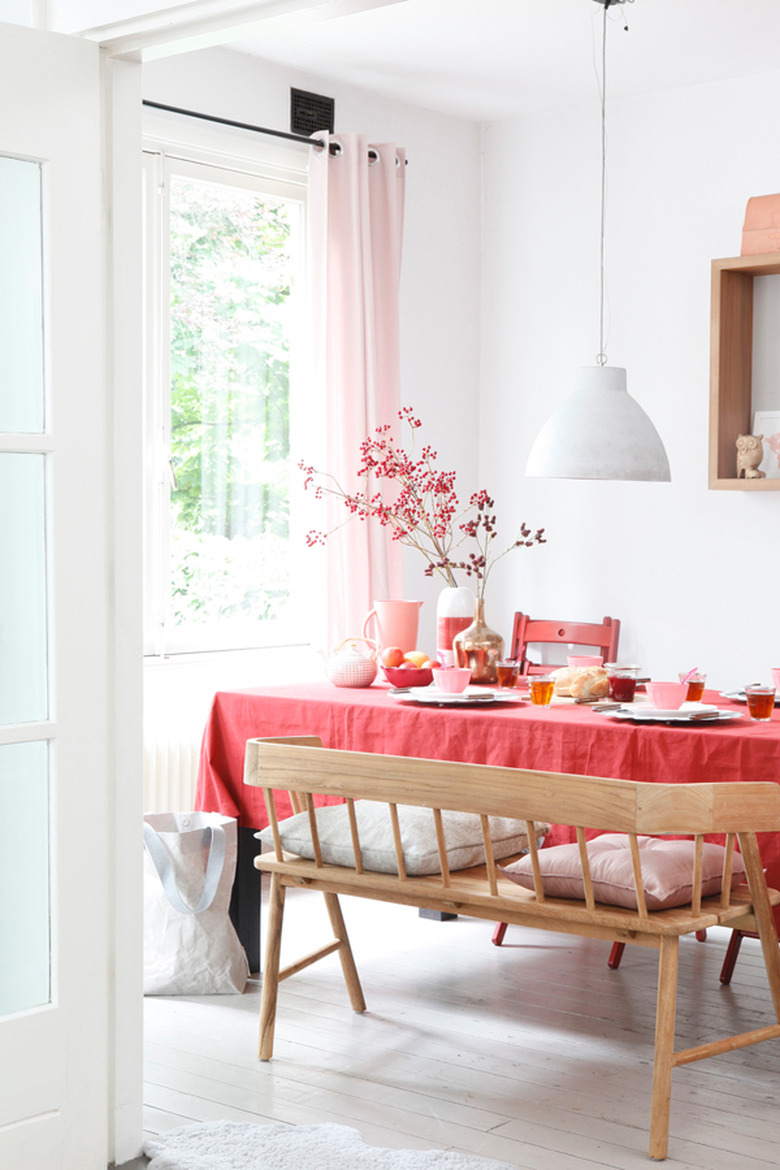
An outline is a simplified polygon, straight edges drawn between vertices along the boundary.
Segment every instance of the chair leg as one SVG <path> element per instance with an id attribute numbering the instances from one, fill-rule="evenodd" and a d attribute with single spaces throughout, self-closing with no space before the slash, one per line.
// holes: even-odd
<path id="1" fill-rule="evenodd" d="M 362 990 L 339 902 L 338 895 L 331 893 L 324 893 L 325 901 L 334 935 L 341 944 L 338 952 L 352 1008 L 356 1012 L 363 1012 L 366 1008 Z"/>
<path id="2" fill-rule="evenodd" d="M 500 922 L 496 924 L 491 941 L 496 946 L 501 946 L 504 938 L 507 927 L 507 923 Z"/>
<path id="3" fill-rule="evenodd" d="M 624 943 L 615 942 L 612 947 L 608 961 L 608 967 L 616 971 L 620 965 L 625 947 Z M 695 936 L 697 940 L 701 942 L 706 941 L 707 934 L 705 929 L 696 932 Z"/>
<path id="4" fill-rule="evenodd" d="M 733 930 L 727 948 L 720 974 L 720 982 L 725 985 L 730 984 L 740 949 L 743 936 L 743 932 L 739 930 Z"/>
<path id="5" fill-rule="evenodd" d="M 614 942 L 608 960 L 608 968 L 615 970 L 619 969 L 620 964 L 626 944 L 619 942 Z"/>
<path id="6" fill-rule="evenodd" d="M 267 1061 L 272 1058 L 279 977 L 282 927 L 286 889 L 282 884 L 277 874 L 273 873 L 271 877 L 265 963 L 263 971 L 258 1052 L 260 1060 Z"/>
<path id="7" fill-rule="evenodd" d="M 658 986 L 655 1033 L 655 1046 L 649 1152 L 651 1158 L 661 1160 L 667 1156 L 674 1044 L 679 943 L 678 937 L 662 936 L 660 940 Z"/>

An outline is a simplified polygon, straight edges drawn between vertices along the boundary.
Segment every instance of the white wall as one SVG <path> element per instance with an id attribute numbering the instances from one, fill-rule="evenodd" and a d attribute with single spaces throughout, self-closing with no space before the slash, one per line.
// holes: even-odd
<path id="1" fill-rule="evenodd" d="M 548 545 L 513 553 L 497 570 L 489 591 L 488 621 L 508 634 L 513 611 L 590 620 L 612 614 L 623 620 L 620 657 L 661 678 L 698 664 L 718 689 L 768 677 L 769 667 L 780 662 L 777 610 L 772 584 L 780 569 L 780 546 L 775 538 L 780 496 L 773 493 L 714 492 L 707 489 L 710 259 L 739 254 L 746 199 L 780 190 L 780 166 L 774 145 L 780 110 L 780 72 L 623 100 L 608 108 L 608 171 L 607 270 L 610 317 L 609 364 L 627 366 L 629 390 L 650 414 L 665 442 L 672 467 L 671 485 L 523 479 L 524 464 L 537 431 L 559 401 L 572 390 L 576 367 L 594 364 L 598 348 L 598 215 L 600 154 L 597 97 L 592 110 L 573 110 L 495 123 L 485 129 L 481 461 L 500 506 L 501 533 L 509 538 L 518 520 L 548 529 Z M 761 406 L 780 407 L 780 384 L 763 388 Z"/>

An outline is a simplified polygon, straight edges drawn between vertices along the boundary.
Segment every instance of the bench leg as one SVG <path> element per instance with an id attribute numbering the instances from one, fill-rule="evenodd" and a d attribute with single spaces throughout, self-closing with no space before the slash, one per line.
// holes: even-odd
<path id="1" fill-rule="evenodd" d="M 780 1023 L 780 957 L 778 953 L 778 939 L 773 910 L 770 903 L 763 874 L 762 864 L 755 835 L 747 834 L 738 834 L 739 845 L 744 862 L 753 905 L 753 912 L 755 917 L 776 1018 Z"/>
<path id="2" fill-rule="evenodd" d="M 261 1061 L 268 1061 L 272 1057 L 279 977 L 282 925 L 286 889 L 274 872 L 271 876 L 268 925 L 265 960 L 262 983 L 258 1055 Z"/>
<path id="3" fill-rule="evenodd" d="M 357 1012 L 365 1011 L 366 1005 L 337 895 L 330 893 L 324 893 L 325 900 L 333 932 L 340 945 L 338 952 L 346 985 L 353 1010 Z"/>
<path id="4" fill-rule="evenodd" d="M 649 1154 L 652 1159 L 662 1160 L 667 1156 L 674 1043 L 679 945 L 678 937 L 662 936 L 660 940 L 654 1059 Z"/>

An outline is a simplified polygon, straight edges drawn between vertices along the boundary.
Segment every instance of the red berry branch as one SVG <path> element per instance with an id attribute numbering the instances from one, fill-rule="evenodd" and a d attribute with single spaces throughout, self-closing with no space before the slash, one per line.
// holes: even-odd
<path id="1" fill-rule="evenodd" d="M 453 570 L 459 569 L 479 580 L 478 596 L 483 598 L 486 581 L 493 564 L 513 548 L 543 542 L 543 528 L 534 534 L 523 524 L 518 539 L 497 557 L 490 559 L 490 545 L 496 535 L 495 518 L 491 513 L 494 503 L 484 490 L 471 497 L 469 508 L 460 510 L 455 487 L 455 472 L 436 468 L 437 451 L 426 444 L 415 458 L 415 433 L 422 425 L 410 407 L 403 407 L 398 416 L 409 428 L 411 436 L 408 450 L 394 439 L 388 424 L 376 428 L 374 435 L 361 442 L 358 476 L 366 481 L 363 490 L 353 493 L 346 491 L 332 475 L 319 472 L 302 461 L 298 466 L 305 472 L 304 488 L 314 488 L 316 499 L 329 494 L 342 500 L 349 513 L 344 523 L 356 515 L 360 520 L 374 519 L 392 530 L 392 538 L 421 552 L 427 561 L 425 575 L 441 574 L 450 586 L 458 584 Z M 477 551 L 461 562 L 453 558 L 452 553 L 468 537 L 477 541 Z M 309 547 L 323 543 L 343 524 L 327 532 L 312 530 L 305 536 Z M 476 514 L 464 520 L 470 509 L 476 509 Z"/>

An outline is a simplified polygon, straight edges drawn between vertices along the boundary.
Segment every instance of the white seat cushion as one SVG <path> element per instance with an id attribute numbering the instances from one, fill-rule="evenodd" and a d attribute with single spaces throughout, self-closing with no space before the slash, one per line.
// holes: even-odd
<path id="1" fill-rule="evenodd" d="M 362 800 L 355 803 L 363 866 L 369 872 L 398 873 L 389 807 L 384 803 Z M 397 805 L 406 872 L 410 877 L 441 873 L 432 810 L 414 806 Z M 444 810 L 442 816 L 448 863 L 452 871 L 485 863 L 480 817 L 474 814 Z M 316 814 L 322 857 L 325 863 L 355 868 L 347 807 L 343 804 L 317 808 Z M 491 817 L 489 824 L 494 857 L 500 859 L 519 854 L 528 848 L 525 822 L 507 818 Z M 314 859 L 307 813 L 301 813 L 281 821 L 279 827 L 283 849 L 304 858 Z M 255 834 L 263 843 L 274 845 L 270 826 Z M 540 839 L 549 829 L 548 825 L 536 826 Z"/>

